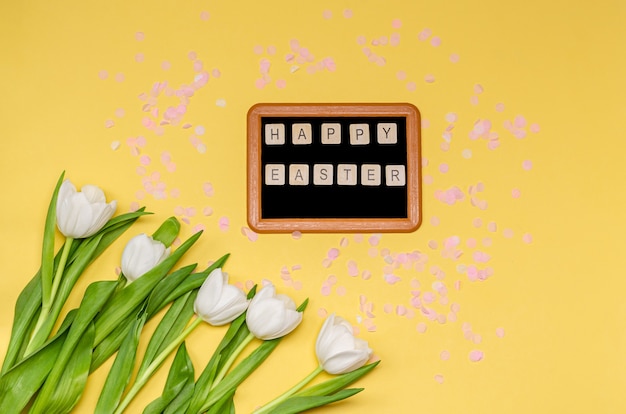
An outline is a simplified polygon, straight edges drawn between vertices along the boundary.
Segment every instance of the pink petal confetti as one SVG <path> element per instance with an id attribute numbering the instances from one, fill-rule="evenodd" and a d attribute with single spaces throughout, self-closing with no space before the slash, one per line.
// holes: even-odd
<path id="1" fill-rule="evenodd" d="M 436 36 L 431 39 L 431 42 L 430 42 L 433 47 L 437 47 L 441 45 L 441 39 L 438 37 Z"/>
<path id="2" fill-rule="evenodd" d="M 431 35 L 432 33 L 431 29 L 427 28 L 425 28 L 418 34 L 418 38 L 420 41 L 424 41 L 428 39 Z"/>
<path id="3" fill-rule="evenodd" d="M 282 79 L 278 79 L 276 82 L 276 87 L 280 89 L 284 89 L 286 86 L 286 80 Z"/>
<path id="4" fill-rule="evenodd" d="M 504 328 L 500 327 L 498 327 L 495 332 L 497 337 L 499 338 L 503 338 L 505 336 L 505 332 Z"/>
<path id="5" fill-rule="evenodd" d="M 370 279 L 372 275 L 371 271 L 368 270 L 364 270 L 362 273 L 361 278 L 364 280 L 368 280 Z"/>
<path id="6" fill-rule="evenodd" d="M 518 115 L 514 118 L 513 125 L 516 128 L 524 128 L 526 125 L 526 119 L 522 115 Z"/>
<path id="7" fill-rule="evenodd" d="M 441 374 L 436 374 L 434 377 L 434 379 L 437 383 L 442 384 L 444 381 L 444 376 Z"/>
<path id="8" fill-rule="evenodd" d="M 533 164 L 531 160 L 524 160 L 522 163 L 522 168 L 527 171 L 531 170 L 533 166 Z"/>
<path id="9" fill-rule="evenodd" d="M 402 280 L 398 277 L 396 275 L 390 274 L 385 274 L 384 277 L 385 281 L 389 284 L 392 285 Z"/>
<path id="10" fill-rule="evenodd" d="M 471 350 L 469 354 L 469 358 L 471 362 L 478 362 L 482 360 L 484 356 L 484 354 L 482 351 L 478 350 Z"/>
<path id="11" fill-rule="evenodd" d="M 112 128 L 115 124 L 115 122 L 113 120 L 109 119 L 107 120 L 106 120 L 104 124 L 105 128 Z"/>
<path id="12" fill-rule="evenodd" d="M 450 358 L 450 352 L 446 350 L 442 350 L 440 354 L 440 359 L 443 361 L 448 361 Z"/>
<path id="13" fill-rule="evenodd" d="M 522 237 L 523 242 L 528 244 L 532 243 L 533 239 L 532 235 L 528 233 L 525 233 Z"/>
<path id="14" fill-rule="evenodd" d="M 381 239 L 381 235 L 379 234 L 373 234 L 368 240 L 371 246 L 378 246 L 379 243 Z"/>
<path id="15" fill-rule="evenodd" d="M 420 333 L 424 333 L 427 331 L 427 327 L 426 323 L 422 322 L 419 322 L 416 326 L 416 330 Z"/>
<path id="16" fill-rule="evenodd" d="M 356 263 L 352 260 L 351 260 L 347 262 L 348 270 L 348 275 L 352 277 L 355 277 L 359 275 L 359 271 Z"/>
<path id="17" fill-rule="evenodd" d="M 125 79 L 125 75 L 123 73 L 119 73 L 115 75 L 115 81 L 119 82 L 123 82 Z"/>
<path id="18" fill-rule="evenodd" d="M 161 69 L 166 71 L 170 69 L 171 69 L 171 63 L 168 61 L 163 61 L 161 64 Z"/>
<path id="19" fill-rule="evenodd" d="M 227 231 L 228 231 L 230 223 L 228 217 L 221 217 L 219 220 L 218 225 L 219 229 L 224 232 Z"/>
<path id="20" fill-rule="evenodd" d="M 255 81 L 255 87 L 257 87 L 259 89 L 263 89 L 266 85 L 266 81 L 264 79 L 260 78 Z"/>
<path id="21" fill-rule="evenodd" d="M 460 56 L 458 54 L 454 53 L 452 54 L 451 54 L 449 58 L 452 63 L 458 63 L 460 59 Z"/>
<path id="22" fill-rule="evenodd" d="M 111 142 L 111 146 L 110 144 L 111 149 L 115 151 L 115 150 L 119 149 L 120 145 L 121 145 L 119 141 L 116 140 L 116 141 Z"/>
<path id="23" fill-rule="evenodd" d="M 207 206 L 203 208 L 203 215 L 206 216 L 211 216 L 213 213 L 213 209 L 214 208 Z"/>
<path id="24" fill-rule="evenodd" d="M 257 241 L 258 237 L 258 234 L 251 230 L 247 227 L 242 227 L 241 230 L 242 234 L 247 237 L 249 241 L 253 242 Z"/>
<path id="25" fill-rule="evenodd" d="M 139 31 L 135 33 L 135 39 L 138 41 L 143 41 L 145 39 L 145 35 L 144 33 Z"/>
<path id="26" fill-rule="evenodd" d="M 302 233 L 299 231 L 295 231 L 291 233 L 291 235 L 294 240 L 298 240 L 302 238 Z"/>
<path id="27" fill-rule="evenodd" d="M 210 13 L 207 11 L 201 11 L 200 15 L 200 19 L 203 21 L 205 21 L 209 20 L 210 16 Z"/>
<path id="28" fill-rule="evenodd" d="M 324 19 L 328 19 L 332 18 L 332 11 L 330 10 L 324 10 L 322 14 L 322 15 Z"/>
<path id="29" fill-rule="evenodd" d="M 425 82 L 428 83 L 434 83 L 435 81 L 435 76 L 432 74 L 427 74 L 424 78 Z"/>
<path id="30" fill-rule="evenodd" d="M 540 126 L 538 124 L 534 123 L 530 125 L 529 129 L 531 133 L 535 133 L 535 134 L 540 132 Z"/>
<path id="31" fill-rule="evenodd" d="M 327 253 L 327 258 L 331 260 L 335 260 L 339 255 L 339 250 L 336 248 L 331 248 Z"/>

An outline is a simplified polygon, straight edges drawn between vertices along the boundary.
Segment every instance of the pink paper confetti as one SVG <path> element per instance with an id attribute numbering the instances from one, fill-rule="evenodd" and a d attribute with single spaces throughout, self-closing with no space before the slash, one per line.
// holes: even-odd
<path id="1" fill-rule="evenodd" d="M 478 362 L 482 360 L 484 356 L 483 352 L 479 350 L 471 350 L 469 354 L 469 358 L 471 362 Z"/>
<path id="2" fill-rule="evenodd" d="M 221 217 L 219 220 L 218 225 L 219 229 L 224 232 L 228 231 L 229 230 L 230 222 L 228 218 L 229 217 Z"/>
<path id="3" fill-rule="evenodd" d="M 259 235 L 247 227 L 242 227 L 241 230 L 242 234 L 247 237 L 249 241 L 253 242 L 257 241 Z"/>

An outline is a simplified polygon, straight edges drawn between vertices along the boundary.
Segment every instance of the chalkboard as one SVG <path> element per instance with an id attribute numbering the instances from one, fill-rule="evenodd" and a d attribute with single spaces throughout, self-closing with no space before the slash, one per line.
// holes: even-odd
<path id="1" fill-rule="evenodd" d="M 259 232 L 407 232 L 416 230 L 421 222 L 420 159 L 420 113 L 412 104 L 257 104 L 248 111 L 248 222 L 252 230 Z"/>

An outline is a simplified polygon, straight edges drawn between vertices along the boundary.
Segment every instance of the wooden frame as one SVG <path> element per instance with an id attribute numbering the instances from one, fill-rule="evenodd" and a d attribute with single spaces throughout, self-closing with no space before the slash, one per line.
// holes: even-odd
<path id="1" fill-rule="evenodd" d="M 265 103 L 252 106 L 247 114 L 247 205 L 248 224 L 253 231 L 261 233 L 317 232 L 413 232 L 421 225 L 421 177 L 420 114 L 415 106 L 405 103 L 357 104 L 293 104 Z M 262 218 L 262 138 L 262 121 L 264 117 L 277 117 L 286 118 L 311 117 L 330 118 L 348 116 L 352 118 L 365 117 L 373 118 L 400 117 L 406 118 L 406 167 L 407 217 L 397 218 Z"/>

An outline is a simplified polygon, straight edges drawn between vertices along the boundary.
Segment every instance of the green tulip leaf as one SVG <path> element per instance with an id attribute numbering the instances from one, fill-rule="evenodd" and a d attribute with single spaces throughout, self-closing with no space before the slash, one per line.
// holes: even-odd
<path id="1" fill-rule="evenodd" d="M 58 291 L 51 309 L 49 313 L 40 328 L 34 335 L 31 341 L 30 347 L 36 347 L 44 343 L 51 333 L 59 315 L 77 280 L 91 261 L 93 255 L 98 245 L 101 235 L 84 243 L 81 247 L 88 246 L 83 254 L 79 255 L 75 261 L 65 270 Z"/>
<path id="2" fill-rule="evenodd" d="M 350 385 L 374 369 L 381 361 L 377 361 L 375 362 L 361 367 L 351 372 L 335 376 L 331 379 L 304 389 L 293 395 L 302 397 L 309 396 L 320 396 L 329 395 Z"/>
<path id="3" fill-rule="evenodd" d="M 141 364 L 136 377 L 142 377 L 149 367 L 162 352 L 182 333 L 194 314 L 193 306 L 197 291 L 192 291 L 174 301 L 159 323 L 150 340 L 146 350 Z"/>
<path id="4" fill-rule="evenodd" d="M 159 414 L 164 413 L 166 409 L 173 403 L 185 388 L 189 388 L 190 384 L 193 388 L 194 378 L 194 369 L 193 364 L 187 352 L 184 341 L 179 348 L 171 365 L 162 395 L 146 407 L 142 414 Z M 182 403 L 184 401 L 179 401 L 178 404 Z M 188 391 L 187 394 L 192 395 Z"/>
<path id="5" fill-rule="evenodd" d="M 48 209 L 44 229 L 42 252 L 41 271 L 42 303 L 50 305 L 51 297 L 53 274 L 54 276 L 54 248 L 56 228 L 56 206 L 59 192 L 64 176 L 65 172 L 63 172 L 58 180 L 55 188 Z"/>
<path id="6" fill-rule="evenodd" d="M 196 383 L 193 396 L 190 404 L 187 413 L 197 413 L 207 400 L 217 372 L 221 370 L 232 354 L 248 336 L 250 333 L 245 323 L 246 313 L 244 313 L 232 321 L 228 329 Z M 257 286 L 255 284 L 247 295 L 247 299 L 252 299 L 256 293 Z"/>
<path id="7" fill-rule="evenodd" d="M 140 312 L 134 319 L 132 324 L 120 346 L 119 351 L 115 359 L 103 386 L 100 396 L 95 409 L 94 414 L 107 414 L 112 413 L 119 404 L 125 388 L 129 383 L 133 371 L 136 354 L 141 332 L 146 320 L 146 312 Z"/>
<path id="8" fill-rule="evenodd" d="M 177 414 L 184 413 L 189 405 L 189 403 L 194 391 L 194 385 L 193 378 L 190 382 L 186 383 L 184 387 L 171 403 L 163 410 L 163 414 Z"/>
<path id="9" fill-rule="evenodd" d="M 233 392 L 259 365 L 261 365 L 277 346 L 282 338 L 279 338 L 271 340 L 265 341 L 259 346 L 249 355 L 245 358 L 222 379 L 209 394 L 209 397 L 198 413 L 204 412 L 213 406 L 224 395 L 229 392 Z"/>
<path id="10" fill-rule="evenodd" d="M 234 413 L 234 403 L 233 398 L 236 391 L 237 390 L 233 389 L 225 394 L 218 400 L 216 402 L 205 414 L 227 414 Z"/>
<path id="11" fill-rule="evenodd" d="M 232 353 L 248 337 L 249 331 L 245 323 L 245 313 L 234 320 L 230 325 L 222 340 L 219 344 L 205 368 L 196 382 L 194 393 L 189 406 L 187 413 L 198 413 L 207 400 L 217 372 L 221 369 Z"/>
<path id="12" fill-rule="evenodd" d="M 60 396 L 64 399 L 79 390 L 59 389 L 59 384 L 72 382 L 72 378 L 66 377 L 72 373 L 67 367 L 76 360 L 81 360 L 87 354 L 90 362 L 92 357 L 93 341 L 88 344 L 89 350 L 78 351 L 78 344 L 85 344 L 84 339 L 87 330 L 93 329 L 93 319 L 115 290 L 117 282 L 111 281 L 99 281 L 89 285 L 82 300 L 59 355 L 55 360 L 54 365 L 36 399 L 31 412 L 38 413 L 47 411 L 48 407 L 56 405 L 54 400 Z M 76 375 L 81 377 L 85 374 L 81 371 L 77 371 Z M 80 378 L 76 380 L 80 383 Z"/>
<path id="13" fill-rule="evenodd" d="M 272 410 L 271 409 L 271 414 L 295 414 L 303 412 L 307 410 L 325 405 L 348 398 L 362 391 L 364 388 L 359 388 L 355 389 L 345 389 L 327 396 L 310 396 L 298 397 L 292 396 Z"/>
<path id="14" fill-rule="evenodd" d="M 98 367 L 108 359 L 112 354 L 116 352 L 124 338 L 129 328 L 133 325 L 136 318 L 135 315 L 146 306 L 145 301 L 140 303 L 122 320 L 118 322 L 110 333 L 95 347 L 91 367 L 91 372 L 95 371 Z M 159 282 L 155 288 L 150 294 L 150 299 L 158 291 L 169 289 L 173 289 L 177 286 L 171 283 L 165 284 L 163 283 L 171 278 L 175 282 L 179 282 L 185 280 L 197 265 L 189 265 L 173 272 Z M 146 310 L 148 320 L 155 316 L 158 312 L 166 306 L 169 302 L 161 302 L 157 306 L 153 306 L 152 310 Z"/>
<path id="15" fill-rule="evenodd" d="M 69 328 L 75 317 L 76 310 L 72 310 L 68 314 L 61 325 L 56 335 L 35 351 L 28 357 L 17 364 L 0 377 L 0 413 L 7 414 L 20 413 L 39 389 L 45 380 L 53 366 L 56 359 L 62 347 Z"/>
<path id="16" fill-rule="evenodd" d="M 178 236 L 180 229 L 180 224 L 178 220 L 174 217 L 170 217 L 153 233 L 152 238 L 163 243 L 167 247 L 171 246 L 172 244 Z"/>
<path id="17" fill-rule="evenodd" d="M 54 389 L 46 405 L 39 410 L 34 406 L 31 408 L 30 413 L 69 413 L 78 402 L 84 390 L 88 377 L 95 330 L 92 322 L 83 333 L 71 356 L 67 362 L 61 375 L 59 381 L 54 383 Z M 35 401 L 35 406 L 39 400 L 39 395 Z"/>
<path id="18" fill-rule="evenodd" d="M 109 303 L 96 320 L 96 335 L 95 346 L 101 343 L 115 328 L 121 319 L 122 321 L 135 310 L 137 306 L 145 300 L 155 287 L 159 281 L 163 279 L 176 263 L 189 249 L 198 239 L 202 233 L 198 232 L 193 235 L 182 244 L 168 257 L 162 262 L 120 291 Z"/>

